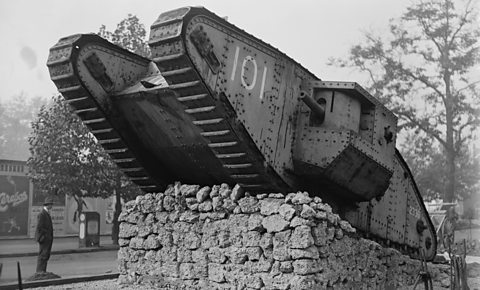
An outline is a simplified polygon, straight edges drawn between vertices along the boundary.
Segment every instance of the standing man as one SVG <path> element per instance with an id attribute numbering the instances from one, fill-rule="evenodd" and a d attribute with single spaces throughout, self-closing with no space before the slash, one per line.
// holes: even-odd
<path id="1" fill-rule="evenodd" d="M 53 229 L 52 220 L 50 214 L 52 208 L 53 202 L 53 198 L 47 197 L 45 200 L 43 210 L 38 214 L 37 221 L 37 225 L 35 234 L 35 238 L 39 245 L 39 255 L 37 261 L 37 265 L 36 272 L 39 273 L 46 272 L 47 264 L 50 256 L 53 240 Z"/>

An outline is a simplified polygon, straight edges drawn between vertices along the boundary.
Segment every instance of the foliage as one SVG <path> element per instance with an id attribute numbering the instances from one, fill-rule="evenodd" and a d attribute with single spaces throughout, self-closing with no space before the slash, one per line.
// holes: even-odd
<path id="1" fill-rule="evenodd" d="M 128 13 L 128 17 L 120 22 L 114 32 L 107 31 L 105 24 L 100 27 L 98 35 L 108 40 L 113 43 L 118 45 L 130 51 L 148 58 L 150 55 L 150 50 L 146 40 L 146 31 L 144 25 L 140 23 L 138 18 L 134 15 Z"/>
<path id="2" fill-rule="evenodd" d="M 450 0 L 429 0 L 418 2 L 410 6 L 400 19 L 391 20 L 388 38 L 383 38 L 367 32 L 363 43 L 352 46 L 348 60 L 332 60 L 331 64 L 343 67 L 355 67 L 368 75 L 370 80 L 370 91 L 399 117 L 399 128 L 415 129 L 417 133 L 423 132 L 436 143 L 440 145 L 445 156 L 434 155 L 430 156 L 443 159 L 446 168 L 444 196 L 446 201 L 453 201 L 455 192 L 457 160 L 465 149 L 475 129 L 480 123 L 480 98 L 479 87 L 480 79 L 474 73 L 479 63 L 479 51 L 480 29 L 472 1 L 463 2 Z"/>
<path id="3" fill-rule="evenodd" d="M 31 156 L 27 162 L 30 169 L 30 174 L 38 189 L 59 195 L 67 194 L 73 196 L 77 202 L 77 208 L 82 209 L 83 197 L 108 197 L 115 193 L 116 203 L 112 235 L 114 242 L 118 242 L 118 217 L 121 210 L 121 198 L 128 200 L 140 194 L 140 189 L 130 181 L 118 168 L 81 121 L 62 97 L 55 97 L 51 106 L 43 106 L 36 120 L 32 123 L 33 133 L 29 139 Z M 100 29 L 99 35 L 116 44 L 135 53 L 148 57 L 150 52 L 144 39 L 146 34 L 145 29 L 136 16 L 129 14 L 127 18 L 121 21 L 114 32 L 108 32 L 103 24 Z"/>
<path id="4" fill-rule="evenodd" d="M 415 180 L 426 201 L 427 200 L 442 198 L 446 182 L 445 177 L 448 173 L 446 163 L 444 149 L 440 146 L 434 144 L 434 140 L 422 132 L 416 133 L 410 129 L 405 135 L 405 141 L 400 144 L 399 149 L 403 152 L 403 156 L 413 172 Z M 473 155 L 475 151 L 462 150 L 461 154 L 456 159 L 456 173 L 455 186 L 457 194 L 462 197 L 464 201 L 469 200 L 473 194 L 480 192 L 480 160 Z"/>
<path id="5" fill-rule="evenodd" d="M 31 175 L 38 189 L 52 193 L 73 195 L 77 197 L 110 197 L 114 191 L 119 191 L 122 196 L 128 199 L 138 191 L 119 170 L 78 117 L 72 111 L 71 107 L 60 97 L 54 97 L 51 106 L 42 106 L 36 120 L 32 124 L 33 133 L 29 139 L 31 157 L 27 160 Z"/>
<path id="6" fill-rule="evenodd" d="M 0 104 L 0 158 L 18 160 L 27 160 L 29 155 L 27 138 L 31 132 L 30 123 L 35 117 L 39 109 L 42 105 L 46 104 L 47 100 L 40 97 L 32 98 L 27 98 L 25 95 L 21 94 L 13 96 L 5 102 Z"/>

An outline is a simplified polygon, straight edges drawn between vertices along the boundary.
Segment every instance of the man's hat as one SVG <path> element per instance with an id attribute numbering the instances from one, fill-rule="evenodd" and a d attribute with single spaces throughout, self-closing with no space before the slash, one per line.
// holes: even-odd
<path id="1" fill-rule="evenodd" d="M 54 201 L 52 197 L 46 197 L 45 202 L 44 200 L 44 205 L 50 205 L 54 204 Z"/>

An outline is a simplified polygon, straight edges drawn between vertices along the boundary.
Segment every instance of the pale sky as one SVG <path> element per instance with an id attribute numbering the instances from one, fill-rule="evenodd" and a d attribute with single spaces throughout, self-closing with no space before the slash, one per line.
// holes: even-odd
<path id="1" fill-rule="evenodd" d="M 38 96 L 49 97 L 57 92 L 55 87 L 49 76 L 46 64 L 49 49 L 62 37 L 78 33 L 98 32 L 100 25 L 105 24 L 108 30 L 113 31 L 118 23 L 130 13 L 136 15 L 145 26 L 149 35 L 149 28 L 161 13 L 184 6 L 203 6 L 221 17 L 227 16 L 229 22 L 279 49 L 311 71 L 318 77 L 325 80 L 361 81 L 356 73 L 333 68 L 325 65 L 329 57 L 345 57 L 350 46 L 361 40 L 362 31 L 370 31 L 381 32 L 385 30 L 390 18 L 400 16 L 411 0 L 298 0 L 294 1 L 240 0 L 236 1 L 218 0 L 197 1 L 177 0 L 166 1 L 162 0 L 118 0 L 114 1 L 88 0 L 75 1 L 57 0 L 18 0 L 12 1 L 0 0 L 0 81 L 0 101 L 5 100 L 13 95 L 23 93 L 29 97 Z"/>

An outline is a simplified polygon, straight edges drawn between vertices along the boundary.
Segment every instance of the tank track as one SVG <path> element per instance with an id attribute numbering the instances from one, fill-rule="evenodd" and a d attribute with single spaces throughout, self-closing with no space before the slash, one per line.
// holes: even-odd
<path id="1" fill-rule="evenodd" d="M 235 120 L 230 120 L 224 116 L 235 114 L 234 110 L 225 106 L 218 96 L 214 96 L 206 86 L 196 70 L 186 51 L 180 34 L 175 32 L 181 31 L 182 19 L 166 19 L 162 22 L 160 18 L 151 28 L 153 36 L 158 30 L 163 32 L 163 37 L 149 40 L 149 45 L 152 52 L 153 60 L 166 80 L 170 88 L 176 92 L 177 100 L 185 106 L 185 112 L 191 116 L 194 124 L 208 143 L 209 148 L 222 164 L 231 180 L 247 190 L 256 191 L 278 189 L 271 181 L 271 176 L 266 175 L 261 158 L 252 158 L 251 154 L 246 154 L 252 150 L 246 148 L 244 142 L 239 138 L 235 129 L 233 129 Z"/>
<path id="2" fill-rule="evenodd" d="M 78 42 L 84 36 L 80 35 L 74 35 L 68 37 L 62 38 L 55 46 L 50 49 L 50 54 L 47 63 L 52 80 L 55 84 L 67 103 L 72 107 L 73 111 L 90 130 L 100 144 L 111 157 L 125 175 L 145 192 L 156 192 L 160 190 L 159 186 L 150 176 L 147 171 L 141 164 L 122 139 L 121 134 L 114 129 L 101 107 L 91 95 L 88 90 L 82 83 L 79 77 L 75 72 L 74 65 Z M 138 58 L 142 61 L 149 61 L 145 59 Z M 107 44 L 112 45 L 105 41 L 103 45 Z"/>

